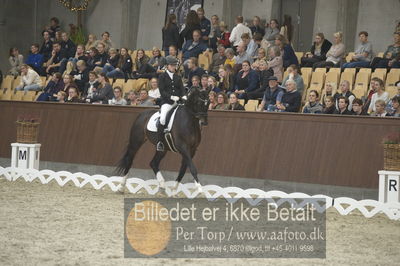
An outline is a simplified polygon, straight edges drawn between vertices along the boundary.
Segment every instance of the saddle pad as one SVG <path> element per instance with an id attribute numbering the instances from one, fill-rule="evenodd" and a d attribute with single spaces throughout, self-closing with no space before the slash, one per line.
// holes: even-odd
<path id="1" fill-rule="evenodd" d="M 147 130 L 151 131 L 152 132 L 157 132 L 157 121 L 158 121 L 160 116 L 160 112 L 155 112 L 150 118 L 147 124 Z M 177 111 L 179 107 L 178 107 L 174 109 L 169 121 L 168 126 L 168 131 L 171 131 L 173 125 L 174 119 L 176 112 Z"/>

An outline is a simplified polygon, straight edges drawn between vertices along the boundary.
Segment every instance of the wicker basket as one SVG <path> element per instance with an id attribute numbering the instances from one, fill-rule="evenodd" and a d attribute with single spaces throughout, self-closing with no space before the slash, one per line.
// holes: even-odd
<path id="1" fill-rule="evenodd" d="M 16 122 L 17 126 L 17 142 L 20 143 L 37 143 L 38 141 L 39 127 L 40 123 L 34 122 Z"/>
<path id="2" fill-rule="evenodd" d="M 384 148 L 384 168 L 385 170 L 396 171 L 400 171 L 400 144 L 383 144 Z"/>

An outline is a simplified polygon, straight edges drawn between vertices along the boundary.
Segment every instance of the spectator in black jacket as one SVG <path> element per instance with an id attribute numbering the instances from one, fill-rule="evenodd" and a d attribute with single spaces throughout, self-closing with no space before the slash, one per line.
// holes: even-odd
<path id="1" fill-rule="evenodd" d="M 61 30 L 59 23 L 60 23 L 58 18 L 54 17 L 53 16 L 50 20 L 50 26 L 48 26 L 44 29 L 49 32 L 50 36 L 50 37 L 54 42 L 56 39 L 56 32 L 62 31 Z"/>
<path id="2" fill-rule="evenodd" d="M 119 61 L 119 54 L 115 48 L 110 48 L 108 54 L 109 52 L 109 55 L 105 64 L 101 71 L 103 72 L 101 73 L 107 73 L 112 70 L 113 70 L 116 68 Z"/>
<path id="3" fill-rule="evenodd" d="M 188 87 L 191 88 L 193 84 L 192 83 L 192 77 L 195 76 L 201 77 L 206 73 L 203 68 L 199 67 L 198 66 L 198 59 L 195 57 L 191 57 L 188 61 L 188 70 L 189 68 L 188 77 Z"/>
<path id="4" fill-rule="evenodd" d="M 44 31 L 42 35 L 44 40 L 39 52 L 39 53 L 43 55 L 43 61 L 46 62 L 48 61 L 51 56 L 51 54 L 53 47 L 53 43 L 51 40 L 50 34 L 48 31 Z"/>
<path id="5" fill-rule="evenodd" d="M 169 47 L 172 45 L 176 46 L 174 47 L 179 47 L 180 39 L 179 33 L 179 29 L 176 23 L 177 19 L 175 14 L 169 14 L 168 16 L 166 25 L 163 27 L 162 32 L 162 50 L 165 51 L 165 56 L 169 56 Z"/>
<path id="6" fill-rule="evenodd" d="M 104 66 L 103 71 L 106 69 L 106 74 L 108 78 L 127 78 L 130 73 L 131 75 L 132 69 L 132 60 L 126 48 L 121 48 L 120 51 L 119 59 L 117 64 L 116 67 L 110 66 L 108 67 Z"/>
<path id="7" fill-rule="evenodd" d="M 299 92 L 297 91 L 296 86 L 297 86 L 296 82 L 292 80 L 288 80 L 285 85 L 286 85 L 286 91 L 283 95 L 282 97 L 282 101 L 279 105 L 278 103 L 276 108 L 282 112 L 299 112 L 301 105 L 301 96 Z"/>
<path id="8" fill-rule="evenodd" d="M 96 91 L 99 87 L 100 84 L 97 79 L 98 79 L 98 75 L 93 71 L 90 71 L 89 74 L 89 81 L 85 84 L 82 96 L 85 98 L 92 98 L 93 96 L 94 91 Z"/>
<path id="9" fill-rule="evenodd" d="M 238 102 L 238 97 L 236 93 L 231 93 L 229 96 L 229 103 L 227 111 L 228 110 L 241 110 L 241 111 L 245 110 L 243 106 Z"/>
<path id="10" fill-rule="evenodd" d="M 307 52 L 301 60 L 301 67 L 312 67 L 315 63 L 323 61 L 327 60 L 326 59 L 326 55 L 332 45 L 332 43 L 325 39 L 323 33 L 317 33 L 315 37 L 315 41 L 312 46 L 310 52 Z"/>
<path id="11" fill-rule="evenodd" d="M 73 58 L 75 55 L 76 50 L 76 46 L 69 37 L 69 35 L 67 32 L 63 32 L 61 35 L 62 39 L 61 46 L 66 52 L 67 56 L 67 58 Z"/>
<path id="12" fill-rule="evenodd" d="M 338 99 L 338 108 L 339 109 L 335 110 L 334 114 L 347 115 L 353 115 L 353 112 L 348 110 L 349 103 L 349 99 L 347 97 L 341 96 Z"/>
<path id="13" fill-rule="evenodd" d="M 100 42 L 97 45 L 98 56 L 97 58 L 98 60 L 94 62 L 94 71 L 99 72 L 101 72 L 102 69 L 106 63 L 108 58 L 108 55 L 106 51 L 106 47 L 104 43 Z"/>
<path id="14" fill-rule="evenodd" d="M 50 75 L 56 72 L 60 72 L 62 74 L 65 70 L 60 67 L 62 62 L 67 61 L 67 55 L 64 49 L 61 48 L 61 44 L 58 42 L 54 42 L 53 44 L 53 48 L 52 53 L 50 58 L 47 62 L 46 64 L 47 68 L 46 69 L 46 73 L 50 74 Z"/>
<path id="15" fill-rule="evenodd" d="M 323 109 L 322 113 L 325 114 L 334 114 L 336 111 L 335 101 L 333 97 L 331 96 L 326 96 L 324 101 L 325 107 Z"/>
<path id="16" fill-rule="evenodd" d="M 263 26 L 261 25 L 261 21 L 259 16 L 254 16 L 253 21 L 253 26 L 250 27 L 251 32 L 253 37 L 255 33 L 260 33 L 262 37 L 263 36 L 265 35 L 265 30 Z"/>
<path id="17" fill-rule="evenodd" d="M 200 20 L 196 12 L 197 11 L 191 10 L 187 15 L 185 24 L 183 29 L 180 33 L 180 44 L 177 48 L 181 48 L 184 42 L 188 41 L 193 39 L 193 31 L 197 30 L 201 32 L 201 29 Z"/>
<path id="18" fill-rule="evenodd" d="M 77 63 L 77 71 L 70 74 L 74 75 L 73 76 L 76 84 L 80 93 L 82 93 L 84 90 L 85 85 L 89 80 L 89 70 L 86 66 L 86 64 L 84 60 L 79 60 Z"/>

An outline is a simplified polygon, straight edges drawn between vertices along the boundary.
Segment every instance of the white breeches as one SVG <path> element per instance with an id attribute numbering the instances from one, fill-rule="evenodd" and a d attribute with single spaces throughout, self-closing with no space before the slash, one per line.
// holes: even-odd
<path id="1" fill-rule="evenodd" d="M 160 123 L 165 126 L 166 121 L 166 117 L 168 113 L 173 107 L 173 105 L 168 104 L 164 104 L 161 106 L 160 113 Z"/>

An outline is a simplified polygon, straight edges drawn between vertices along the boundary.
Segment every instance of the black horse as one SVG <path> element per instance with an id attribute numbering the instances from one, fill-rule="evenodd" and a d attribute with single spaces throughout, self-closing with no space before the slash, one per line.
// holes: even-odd
<path id="1" fill-rule="evenodd" d="M 181 181 L 188 166 L 195 181 L 196 186 L 201 192 L 201 187 L 197 175 L 197 170 L 192 160 L 201 141 L 201 125 L 207 125 L 207 114 L 209 102 L 208 92 L 193 88 L 187 93 L 187 102 L 178 104 L 173 125 L 170 132 L 173 140 L 176 151 L 180 153 L 182 157 L 180 170 L 176 182 L 175 190 Z M 126 182 L 127 175 L 133 163 L 133 160 L 137 152 L 147 139 L 155 146 L 158 141 L 157 136 L 157 132 L 152 132 L 147 129 L 147 124 L 151 116 L 158 111 L 154 110 L 150 110 L 142 113 L 137 117 L 131 129 L 129 142 L 125 154 L 119 163 L 117 170 L 119 174 L 124 176 L 119 191 L 123 193 Z M 160 162 L 171 149 L 164 139 L 164 151 L 157 151 L 149 164 L 154 172 L 161 188 L 165 188 L 164 179 L 159 168 Z"/>

